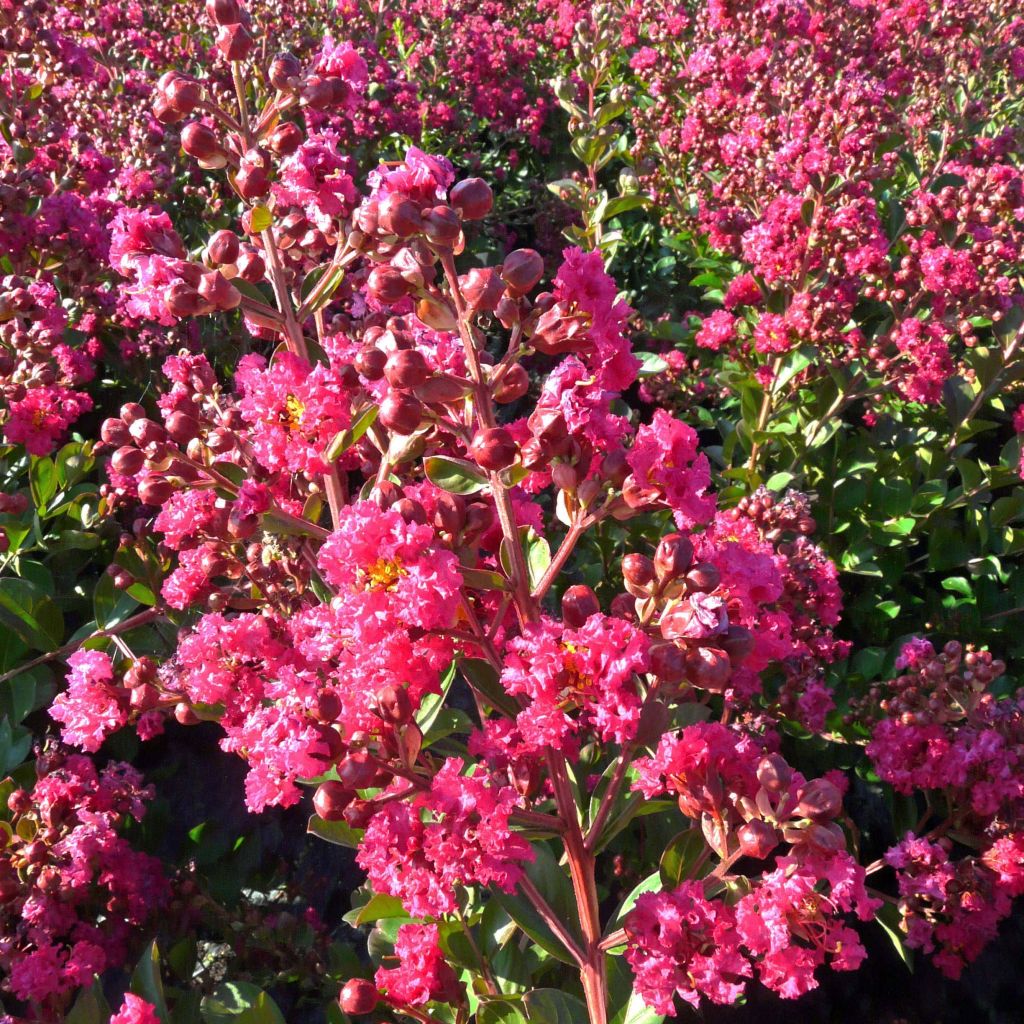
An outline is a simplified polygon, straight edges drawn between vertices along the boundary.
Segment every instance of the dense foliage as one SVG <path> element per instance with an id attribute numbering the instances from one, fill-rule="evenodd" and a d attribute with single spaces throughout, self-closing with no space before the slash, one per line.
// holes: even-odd
<path id="1" fill-rule="evenodd" d="M 124 1024 L 374 1020 L 493 1024 L 648 1024 L 721 1006 L 800 998 L 837 972 L 858 972 L 881 936 L 909 966 L 917 955 L 954 981 L 993 942 L 1024 889 L 1024 688 L 1018 690 L 1024 586 L 1024 22 L 1015 3 L 923 0 L 703 0 L 586 4 L 574 0 L 250 1 L 0 0 L 0 1023 Z"/>

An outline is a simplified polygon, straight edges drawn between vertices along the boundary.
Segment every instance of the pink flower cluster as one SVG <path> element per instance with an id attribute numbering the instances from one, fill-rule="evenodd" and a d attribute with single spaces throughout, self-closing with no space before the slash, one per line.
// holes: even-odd
<path id="1" fill-rule="evenodd" d="M 128 764 L 112 763 L 101 770 L 86 756 L 50 749 L 37 760 L 37 779 L 32 790 L 14 789 L 7 798 L 8 816 L 13 832 L 0 856 L 0 963 L 6 976 L 3 988 L 17 999 L 57 1010 L 71 991 L 91 983 L 94 975 L 125 962 L 138 943 L 145 925 L 168 898 L 168 886 L 158 861 L 136 851 L 117 833 L 128 816 L 141 820 L 151 791 L 142 787 L 140 775 Z"/>

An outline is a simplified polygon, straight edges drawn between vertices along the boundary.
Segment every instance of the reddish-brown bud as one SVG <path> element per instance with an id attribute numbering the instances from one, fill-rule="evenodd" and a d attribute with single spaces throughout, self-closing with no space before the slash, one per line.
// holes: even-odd
<path id="1" fill-rule="evenodd" d="M 181 134 L 181 145 L 184 152 L 198 160 L 205 161 L 213 160 L 221 150 L 217 135 L 211 128 L 200 122 L 192 122 L 183 128 Z"/>
<path id="2" fill-rule="evenodd" d="M 710 562 L 697 563 L 687 574 L 685 578 L 687 592 L 711 592 L 719 586 L 720 576 L 718 569 Z"/>
<path id="3" fill-rule="evenodd" d="M 241 10 L 238 0 L 206 0 L 206 12 L 212 23 L 218 26 L 238 24 L 241 20 Z"/>
<path id="4" fill-rule="evenodd" d="M 347 788 L 355 790 L 368 788 L 372 783 L 377 773 L 377 766 L 365 751 L 352 751 L 337 765 L 337 772 L 340 782 Z"/>
<path id="5" fill-rule="evenodd" d="M 384 304 L 391 304 L 396 303 L 411 292 L 412 287 L 397 269 L 388 264 L 380 264 L 370 271 L 366 284 L 367 291 L 378 301 Z"/>
<path id="6" fill-rule="evenodd" d="M 408 435 L 414 432 L 419 426 L 422 420 L 424 411 L 422 403 L 412 395 L 400 392 L 391 392 L 380 405 L 379 422 L 387 429 L 403 435 Z"/>
<path id="7" fill-rule="evenodd" d="M 451 207 L 440 205 L 434 207 L 426 212 L 423 217 L 424 233 L 429 241 L 436 245 L 451 246 L 457 241 L 461 233 L 461 223 L 457 214 Z"/>
<path id="8" fill-rule="evenodd" d="M 504 284 L 492 268 L 473 268 L 460 278 L 460 289 L 467 304 L 474 312 L 494 312 L 504 293 Z"/>
<path id="9" fill-rule="evenodd" d="M 479 220 L 487 216 L 493 206 L 493 193 L 489 185 L 482 178 L 469 178 L 455 184 L 449 194 L 450 203 L 459 213 L 464 220 Z"/>
<path id="10" fill-rule="evenodd" d="M 157 506 L 165 503 L 174 491 L 172 485 L 164 479 L 157 477 L 148 477 L 138 485 L 138 494 L 140 501 L 144 504 Z"/>
<path id="11" fill-rule="evenodd" d="M 373 983 L 365 979 L 351 979 L 343 986 L 339 998 L 339 1005 L 342 1011 L 348 1014 L 363 1015 L 371 1013 L 379 1002 L 379 993 Z"/>
<path id="12" fill-rule="evenodd" d="M 511 466 L 515 461 L 518 454 L 518 448 L 514 439 L 509 431 L 501 427 L 483 429 L 475 435 L 470 446 L 469 453 L 476 463 L 487 471 L 496 472 Z"/>
<path id="13" fill-rule="evenodd" d="M 345 808 L 355 799 L 355 793 L 336 780 L 330 780 L 318 786 L 313 798 L 313 807 L 317 816 L 326 821 L 343 821 Z"/>
<path id="14" fill-rule="evenodd" d="M 251 34 L 243 24 L 224 24 L 219 27 L 216 36 L 216 46 L 225 59 L 234 62 L 244 60 L 250 53 L 254 45 L 254 40 Z"/>
<path id="15" fill-rule="evenodd" d="M 659 581 L 664 582 L 673 580 L 687 572 L 691 565 L 693 557 L 693 545 L 689 538 L 679 533 L 672 533 L 663 537 L 658 545 L 654 559 L 654 565 Z"/>
<path id="16" fill-rule="evenodd" d="M 684 650 L 671 643 L 664 643 L 653 647 L 651 651 L 651 672 L 665 683 L 673 684 L 681 682 L 686 676 L 687 670 L 686 655 Z"/>
<path id="17" fill-rule="evenodd" d="M 141 470 L 145 462 L 145 454 L 137 448 L 126 446 L 118 449 L 112 456 L 111 465 L 116 472 L 125 476 L 133 476 Z"/>
<path id="18" fill-rule="evenodd" d="M 268 79 L 273 87 L 281 91 L 292 90 L 295 86 L 295 81 L 302 72 L 302 66 L 296 57 L 289 52 L 279 53 L 271 62 L 268 71 Z"/>
<path id="19" fill-rule="evenodd" d="M 108 418 L 102 422 L 100 433 L 101 438 L 105 443 L 113 445 L 121 446 L 129 443 L 130 437 L 127 426 L 124 421 L 118 418 Z"/>
<path id="20" fill-rule="evenodd" d="M 737 832 L 737 837 L 740 849 L 745 856 L 761 859 L 765 858 L 779 845 L 779 839 L 774 828 L 766 822 L 759 820 L 753 820 L 740 827 Z"/>
<path id="21" fill-rule="evenodd" d="M 622 572 L 626 590 L 635 597 L 643 597 L 648 595 L 651 586 L 655 578 L 655 566 L 651 559 L 639 553 L 631 553 L 624 556 L 622 560 Z"/>
<path id="22" fill-rule="evenodd" d="M 241 293 L 218 271 L 213 271 L 202 276 L 198 290 L 199 294 L 214 308 L 221 311 L 227 311 L 237 308 L 241 301 Z"/>
<path id="23" fill-rule="evenodd" d="M 373 346 L 366 346 L 357 353 L 353 361 L 354 368 L 368 381 L 380 380 L 384 375 L 386 365 L 389 357 L 380 349 Z"/>
<path id="24" fill-rule="evenodd" d="M 232 231 L 225 229 L 215 232 L 210 238 L 206 248 L 206 255 L 212 265 L 232 265 L 236 263 L 240 250 L 238 237 Z"/>
<path id="25" fill-rule="evenodd" d="M 404 724 L 410 720 L 412 713 L 412 707 L 408 691 L 405 687 L 388 684 L 378 693 L 378 709 L 385 720 L 395 724 Z"/>
<path id="26" fill-rule="evenodd" d="M 387 359 L 384 369 L 384 375 L 391 387 L 402 389 L 413 389 L 424 383 L 430 376 L 432 372 L 428 363 L 423 353 L 416 349 L 404 349 L 393 352 Z"/>
<path id="27" fill-rule="evenodd" d="M 207 303 L 195 288 L 180 279 L 167 287 L 164 293 L 164 301 L 168 312 L 173 316 L 180 318 L 192 317 L 204 312 L 207 307 Z"/>
<path id="28" fill-rule="evenodd" d="M 276 127 L 268 138 L 266 144 L 269 150 L 279 156 L 286 156 L 295 152 L 303 142 L 303 133 L 297 125 L 291 122 L 285 122 Z"/>
<path id="29" fill-rule="evenodd" d="M 501 268 L 501 276 L 513 295 L 523 295 L 529 292 L 538 284 L 544 273 L 544 263 L 539 253 L 531 249 L 518 249 L 508 254 Z"/>
<path id="30" fill-rule="evenodd" d="M 529 374 L 521 364 L 517 363 L 509 367 L 494 390 L 493 396 L 495 401 L 500 404 L 508 404 L 518 400 L 525 396 L 529 389 Z"/>
<path id="31" fill-rule="evenodd" d="M 258 252 L 252 250 L 243 252 L 239 255 L 236 265 L 239 278 L 253 284 L 263 281 L 266 274 L 266 267 L 264 259 Z"/>
<path id="32" fill-rule="evenodd" d="M 716 648 L 700 647 L 691 649 L 686 652 L 687 676 L 695 686 L 714 692 L 721 692 L 726 688 L 731 677 L 731 665 L 725 652 Z"/>
<path id="33" fill-rule="evenodd" d="M 758 765 L 757 776 L 760 786 L 770 794 L 777 795 L 787 791 L 794 777 L 792 769 L 780 754 L 769 754 L 762 758 Z"/>
<path id="34" fill-rule="evenodd" d="M 801 789 L 796 810 L 797 815 L 817 821 L 826 821 L 834 818 L 842 811 L 842 795 L 839 789 L 831 782 L 822 777 L 811 781 Z"/>
<path id="35" fill-rule="evenodd" d="M 755 646 L 753 635 L 750 630 L 742 626 L 731 624 L 721 641 L 721 645 L 728 655 L 733 666 L 738 666 L 751 654 Z"/>
<path id="36" fill-rule="evenodd" d="M 600 612 L 600 605 L 594 591 L 588 586 L 580 584 L 569 587 L 563 595 L 561 605 L 564 624 L 574 629 L 582 627 L 591 616 Z"/>
<path id="37" fill-rule="evenodd" d="M 391 193 L 379 202 L 377 214 L 379 226 L 384 232 L 404 238 L 417 234 L 423 229 L 423 219 L 416 203 L 399 193 Z"/>

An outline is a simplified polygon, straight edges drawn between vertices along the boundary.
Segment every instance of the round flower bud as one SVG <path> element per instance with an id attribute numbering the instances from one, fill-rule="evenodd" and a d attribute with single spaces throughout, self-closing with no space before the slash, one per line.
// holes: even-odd
<path id="1" fill-rule="evenodd" d="M 526 395 L 529 389 L 529 374 L 521 364 L 517 363 L 511 366 L 504 374 L 495 388 L 493 395 L 495 402 L 502 404 L 507 404 L 517 401 Z"/>
<path id="2" fill-rule="evenodd" d="M 695 686 L 714 692 L 723 692 L 731 679 L 731 666 L 727 655 L 717 648 L 699 647 L 686 651 L 687 677 Z"/>
<path id="3" fill-rule="evenodd" d="M 202 276 L 197 293 L 217 310 L 226 311 L 237 308 L 241 301 L 241 293 L 218 271 L 213 271 Z"/>
<path id="4" fill-rule="evenodd" d="M 244 251 L 240 254 L 236 263 L 239 278 L 253 284 L 264 280 L 266 273 L 266 266 L 263 258 L 256 250 Z"/>
<path id="5" fill-rule="evenodd" d="M 279 54 L 272 60 L 268 70 L 268 78 L 272 86 L 280 91 L 286 91 L 294 87 L 294 80 L 302 73 L 302 66 L 296 57 L 291 53 L 285 52 Z"/>
<path id="6" fill-rule="evenodd" d="M 391 392 L 380 405 L 379 421 L 383 427 L 398 434 L 405 435 L 411 434 L 419 427 L 422 420 L 424 411 L 422 403 L 412 395 L 401 392 Z"/>
<path id="7" fill-rule="evenodd" d="M 378 301 L 384 304 L 394 304 L 410 293 L 412 288 L 399 271 L 389 264 L 380 264 L 370 271 L 366 283 L 367 291 Z"/>
<path id="8" fill-rule="evenodd" d="M 648 595 L 649 589 L 655 578 L 655 565 L 651 559 L 641 553 L 629 553 L 622 558 L 622 573 L 627 591 L 635 597 L 643 597 Z"/>
<path id="9" fill-rule="evenodd" d="M 197 419 L 182 411 L 175 411 L 168 418 L 166 422 L 167 432 L 173 441 L 181 445 L 187 445 L 189 441 L 198 436 L 200 432 L 200 425 Z"/>
<path id="10" fill-rule="evenodd" d="M 377 216 L 380 229 L 387 233 L 396 235 L 403 238 L 418 234 L 423 228 L 423 220 L 418 207 L 411 199 L 398 193 L 389 193 L 378 205 Z"/>
<path id="11" fill-rule="evenodd" d="M 711 592 L 719 586 L 720 576 L 718 569 L 711 562 L 702 562 L 693 567 L 686 575 L 685 579 L 687 591 L 691 593 L 698 592 Z"/>
<path id="12" fill-rule="evenodd" d="M 313 798 L 313 805 L 316 815 L 326 821 L 338 821 L 343 820 L 345 808 L 355 799 L 355 792 L 345 787 L 340 781 L 330 780 L 318 786 Z"/>
<path id="13" fill-rule="evenodd" d="M 766 822 L 759 820 L 753 820 L 740 827 L 737 832 L 737 837 L 740 849 L 744 855 L 758 859 L 764 859 L 778 846 L 779 840 L 774 828 Z"/>
<path id="14" fill-rule="evenodd" d="M 377 699 L 378 707 L 382 717 L 387 721 L 396 724 L 402 724 L 410 720 L 412 713 L 412 707 L 408 691 L 405 687 L 388 684 L 380 692 Z"/>
<path id="15" fill-rule="evenodd" d="M 662 538 L 658 545 L 654 559 L 654 564 L 658 579 L 662 583 L 673 580 L 687 572 L 691 565 L 693 557 L 693 545 L 689 538 L 680 533 L 671 533 Z"/>
<path id="16" fill-rule="evenodd" d="M 243 24 L 225 24 L 218 29 L 216 37 L 216 45 L 221 54 L 229 61 L 235 62 L 243 60 L 248 56 L 254 46 L 254 39 Z"/>
<path id="17" fill-rule="evenodd" d="M 130 439 L 127 426 L 124 421 L 118 418 L 109 418 L 104 420 L 101 426 L 100 433 L 101 439 L 108 444 L 121 446 L 128 443 Z"/>
<path id="18" fill-rule="evenodd" d="M 466 179 L 457 183 L 450 191 L 449 198 L 451 204 L 464 220 L 479 220 L 487 216 L 493 206 L 493 193 L 489 185 L 483 179 L 477 177 Z"/>
<path id="19" fill-rule="evenodd" d="M 365 979 L 351 979 L 343 986 L 339 998 L 339 1006 L 344 1013 L 355 1015 L 368 1014 L 373 1011 L 379 1000 L 379 993 L 373 983 Z"/>
<path id="20" fill-rule="evenodd" d="M 181 145 L 184 152 L 198 160 L 205 161 L 213 159 L 221 150 L 217 136 L 211 128 L 200 122 L 192 122 L 183 128 L 181 134 Z"/>
<path id="21" fill-rule="evenodd" d="M 769 754 L 762 758 L 757 769 L 757 777 L 761 787 L 769 793 L 776 795 L 786 791 L 792 783 L 793 775 L 792 769 L 780 754 Z"/>
<path id="22" fill-rule="evenodd" d="M 371 345 L 363 348 L 357 353 L 353 361 L 354 368 L 368 381 L 380 380 L 384 375 L 388 357 L 382 350 Z"/>
<path id="23" fill-rule="evenodd" d="M 377 773 L 377 766 L 370 759 L 369 755 L 364 751 L 353 751 L 340 761 L 336 769 L 340 781 L 347 789 L 354 790 L 365 789 L 371 785 Z"/>
<path id="24" fill-rule="evenodd" d="M 428 240 L 436 245 L 451 246 L 457 241 L 461 232 L 461 223 L 457 214 L 451 207 L 439 205 L 427 211 L 423 217 L 424 232 Z"/>
<path id="25" fill-rule="evenodd" d="M 672 643 L 663 643 L 653 647 L 651 651 L 651 669 L 654 675 L 664 682 L 671 684 L 682 682 L 686 675 L 687 668 L 685 651 Z"/>
<path id="26" fill-rule="evenodd" d="M 168 286 L 164 293 L 164 302 L 168 312 L 173 316 L 180 318 L 192 317 L 201 313 L 206 308 L 207 304 L 197 290 L 184 281 L 180 280 Z"/>
<path id="27" fill-rule="evenodd" d="M 303 142 L 303 131 L 295 124 L 291 122 L 286 122 L 277 126 L 267 139 L 266 145 L 272 152 L 279 156 L 288 156 L 295 152 Z"/>
<path id="28" fill-rule="evenodd" d="M 387 359 L 384 369 L 384 375 L 391 387 L 402 389 L 413 389 L 424 383 L 431 375 L 432 371 L 423 353 L 416 349 L 403 349 L 392 353 Z"/>
<path id="29" fill-rule="evenodd" d="M 476 312 L 494 312 L 504 293 L 504 287 L 501 280 L 492 268 L 473 268 L 460 278 L 460 290 L 470 309 Z"/>
<path id="30" fill-rule="evenodd" d="M 239 255 L 239 239 L 232 231 L 225 229 L 215 232 L 210 238 L 206 248 L 206 255 L 212 265 L 234 265 Z"/>
<path id="31" fill-rule="evenodd" d="M 138 485 L 138 497 L 143 504 L 156 506 L 164 504 L 170 497 L 173 492 L 173 486 L 164 479 L 157 477 L 148 477 Z"/>
<path id="32" fill-rule="evenodd" d="M 818 821 L 834 819 L 842 810 L 842 794 L 834 784 L 822 777 L 811 781 L 800 790 L 796 812 L 798 816 Z"/>
<path id="33" fill-rule="evenodd" d="M 524 295 L 533 289 L 543 276 L 544 270 L 543 260 L 539 253 L 531 249 L 518 249 L 508 254 L 499 272 L 513 295 Z"/>
<path id="34" fill-rule="evenodd" d="M 600 605 L 594 591 L 588 586 L 580 584 L 569 587 L 563 595 L 561 605 L 564 624 L 574 629 L 582 627 L 591 616 L 600 612 Z"/>
<path id="35" fill-rule="evenodd" d="M 249 162 L 244 159 L 234 180 L 235 189 L 243 199 L 250 200 L 262 197 L 269 193 L 271 185 L 268 173 L 261 163 Z"/>
<path id="36" fill-rule="evenodd" d="M 479 431 L 472 440 L 469 451 L 472 458 L 485 470 L 495 472 L 511 466 L 515 461 L 518 454 L 518 448 L 513 437 L 506 428 L 496 427 Z"/>
<path id="37" fill-rule="evenodd" d="M 163 426 L 156 422 L 147 418 L 141 418 L 132 422 L 129 428 L 130 437 L 139 447 L 145 449 L 152 445 L 165 442 L 167 438 L 167 433 Z"/>
<path id="38" fill-rule="evenodd" d="M 206 12 L 212 23 L 218 26 L 238 24 L 241 20 L 241 11 L 238 0 L 206 0 Z"/>

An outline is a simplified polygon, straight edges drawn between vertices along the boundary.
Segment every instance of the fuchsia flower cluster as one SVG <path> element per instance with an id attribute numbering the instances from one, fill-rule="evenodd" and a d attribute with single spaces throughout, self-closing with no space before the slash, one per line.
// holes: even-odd
<path id="1" fill-rule="evenodd" d="M 7 787 L 5 821 L 10 825 L 8 841 L 0 854 L 0 961 L 5 977 L 3 989 L 20 1000 L 57 1010 L 66 994 L 91 983 L 94 975 L 124 963 L 139 945 L 147 923 L 168 898 L 168 888 L 158 861 L 133 849 L 118 831 L 128 816 L 140 821 L 152 791 L 142 786 L 139 774 L 128 764 L 111 763 L 100 771 L 88 757 L 52 748 L 39 755 L 36 781 L 32 791 Z"/>
<path id="2" fill-rule="evenodd" d="M 639 11 L 639 36 L 647 41 L 633 60 L 634 71 L 653 103 L 636 107 L 636 154 L 652 195 L 672 219 L 695 222 L 712 247 L 738 260 L 739 272 L 719 296 L 722 307 L 699 319 L 694 345 L 747 365 L 769 364 L 808 344 L 820 354 L 810 372 L 826 372 L 827 364 L 848 365 L 884 390 L 914 402 L 939 403 L 944 383 L 957 373 L 964 348 L 977 344 L 979 324 L 1001 324 L 1024 300 L 1012 269 L 1021 260 L 1021 179 L 1009 111 L 1021 88 L 1022 24 L 1007 4 L 959 5 L 955 13 L 940 3 L 838 3 L 825 10 L 796 1 L 748 5 L 709 2 L 692 20 L 683 14 L 671 25 L 659 4 Z M 995 136 L 976 138 L 975 123 L 989 120 Z M 693 192 L 699 201 L 693 218 L 684 198 Z M 957 94 L 957 81 L 977 83 Z"/>

